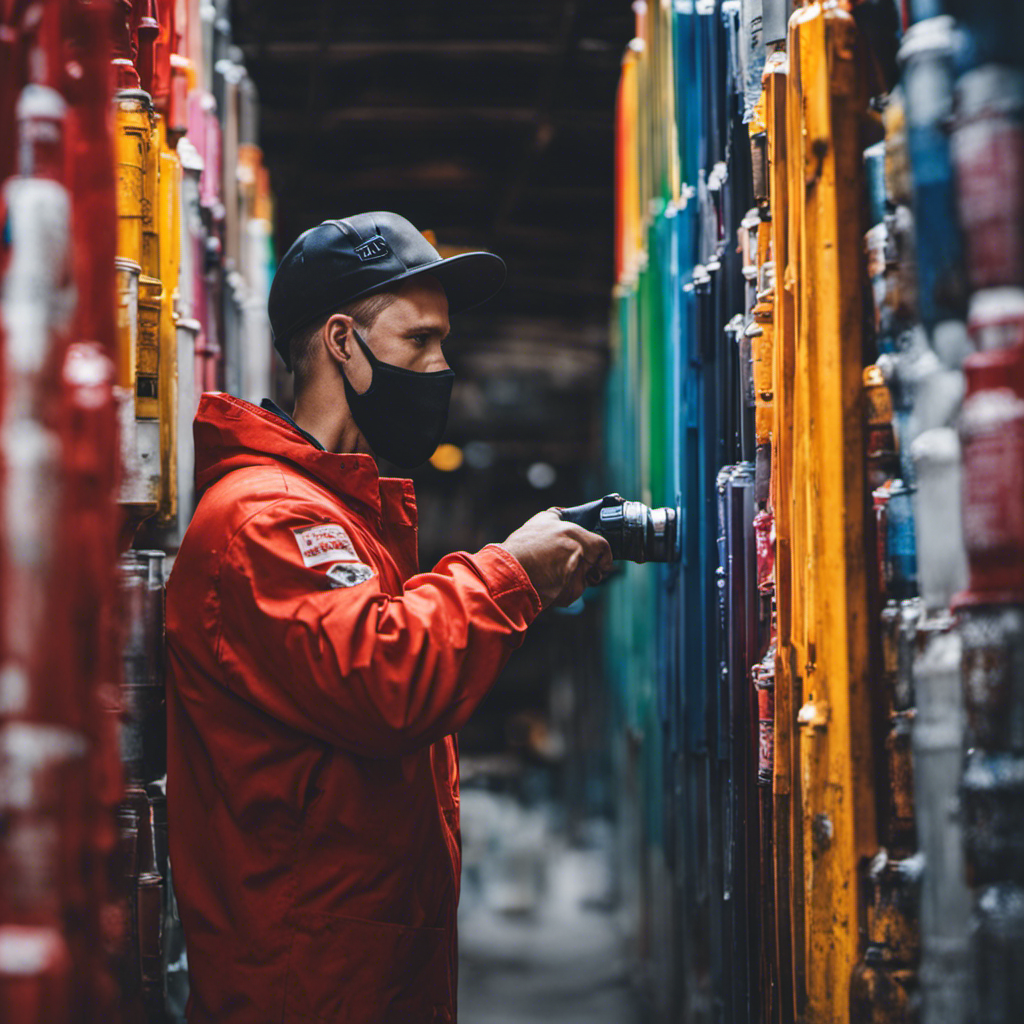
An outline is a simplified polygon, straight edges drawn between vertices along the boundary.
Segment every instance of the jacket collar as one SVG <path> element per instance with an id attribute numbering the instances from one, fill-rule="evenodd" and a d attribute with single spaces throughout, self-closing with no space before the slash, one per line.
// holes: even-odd
<path id="1" fill-rule="evenodd" d="M 380 477 L 375 459 L 368 454 L 328 452 L 286 415 L 221 392 L 206 392 L 201 397 L 193 428 L 196 458 L 196 485 L 199 493 L 231 471 L 252 466 L 286 463 L 313 478 L 341 497 L 356 501 L 367 507 L 376 519 L 414 527 L 418 521 L 412 480 Z"/>
<path id="2" fill-rule="evenodd" d="M 260 407 L 273 413 L 283 419 L 319 450 L 326 451 L 322 443 L 315 437 L 299 426 L 292 417 L 277 405 L 274 401 L 269 398 L 264 398 L 260 404 Z"/>

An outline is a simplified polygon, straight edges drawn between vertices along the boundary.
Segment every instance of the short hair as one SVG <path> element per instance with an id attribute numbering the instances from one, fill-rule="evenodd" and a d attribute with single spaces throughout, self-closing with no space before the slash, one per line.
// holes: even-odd
<path id="1" fill-rule="evenodd" d="M 369 330 L 381 313 L 397 299 L 396 291 L 382 290 L 355 300 L 319 318 L 300 330 L 291 338 L 289 350 L 294 377 L 296 391 L 302 390 L 309 381 L 313 366 L 312 352 L 314 339 L 318 336 L 332 315 L 341 313 L 351 316 L 353 320 Z"/>

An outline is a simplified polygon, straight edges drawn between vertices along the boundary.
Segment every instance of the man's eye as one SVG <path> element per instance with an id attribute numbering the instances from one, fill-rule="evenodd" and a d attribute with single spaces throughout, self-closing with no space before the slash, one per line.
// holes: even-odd
<path id="1" fill-rule="evenodd" d="M 422 347 L 426 345 L 430 339 L 431 335 L 423 333 L 425 334 L 418 334 L 413 336 L 413 340 L 420 346 Z"/>

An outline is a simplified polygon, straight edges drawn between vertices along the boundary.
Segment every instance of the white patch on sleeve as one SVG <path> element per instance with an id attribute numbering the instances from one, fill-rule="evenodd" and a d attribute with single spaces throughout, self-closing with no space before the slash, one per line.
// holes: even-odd
<path id="1" fill-rule="evenodd" d="M 346 531 L 338 524 L 321 524 L 292 530 L 305 566 L 309 567 L 332 562 L 359 562 L 359 558 Z"/>
<path id="2" fill-rule="evenodd" d="M 370 566 L 360 562 L 340 562 L 333 565 L 327 570 L 326 575 L 330 581 L 332 588 L 344 588 L 351 587 L 370 579 L 377 574 Z"/>

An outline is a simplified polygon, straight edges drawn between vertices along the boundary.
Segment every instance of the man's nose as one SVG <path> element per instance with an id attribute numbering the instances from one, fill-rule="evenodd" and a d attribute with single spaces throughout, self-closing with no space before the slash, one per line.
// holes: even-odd
<path id="1" fill-rule="evenodd" d="M 449 365 L 443 352 L 438 347 L 438 351 L 431 353 L 426 368 L 426 372 L 438 372 L 450 369 Z"/>

